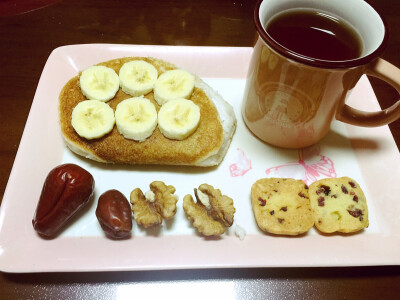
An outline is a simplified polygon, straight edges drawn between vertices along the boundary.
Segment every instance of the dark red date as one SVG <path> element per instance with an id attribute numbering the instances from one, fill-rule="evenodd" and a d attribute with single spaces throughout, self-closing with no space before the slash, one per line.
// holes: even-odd
<path id="1" fill-rule="evenodd" d="M 123 194 L 117 190 L 109 190 L 102 194 L 99 199 L 96 211 L 96 216 L 103 230 L 108 237 L 114 239 L 120 239 L 127 238 L 131 235 L 132 225 L 131 208 L 129 202 Z"/>
<path id="2" fill-rule="evenodd" d="M 76 213 L 89 203 L 94 190 L 95 182 L 93 176 L 87 171 L 78 165 L 72 164 L 63 164 L 50 171 L 44 183 L 35 214 L 32 221 L 34 229 L 40 234 L 48 237 L 52 237 L 56 235 Z"/>

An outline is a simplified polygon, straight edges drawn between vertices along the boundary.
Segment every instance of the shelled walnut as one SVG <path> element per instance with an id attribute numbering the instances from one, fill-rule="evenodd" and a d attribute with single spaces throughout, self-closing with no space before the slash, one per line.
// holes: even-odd
<path id="1" fill-rule="evenodd" d="M 203 184 L 198 187 L 198 189 L 194 189 L 195 197 L 197 201 L 195 203 L 193 198 L 190 194 L 186 195 L 183 200 L 183 208 L 188 218 L 196 229 L 202 234 L 206 236 L 219 235 L 223 234 L 227 228 L 233 224 L 235 210 L 233 200 L 229 197 L 225 195 L 222 195 L 221 191 L 208 184 Z"/>
<path id="2" fill-rule="evenodd" d="M 156 225 L 160 225 L 163 220 L 167 220 L 173 217 L 176 213 L 176 204 L 178 200 L 178 196 L 174 194 L 175 192 L 175 187 L 171 185 L 165 185 L 165 183 L 161 181 L 153 181 L 150 185 L 150 190 L 144 194 L 140 188 L 135 188 L 130 195 L 130 201 L 132 205 L 132 209 L 134 216 L 134 218 L 138 224 L 146 228 Z"/>

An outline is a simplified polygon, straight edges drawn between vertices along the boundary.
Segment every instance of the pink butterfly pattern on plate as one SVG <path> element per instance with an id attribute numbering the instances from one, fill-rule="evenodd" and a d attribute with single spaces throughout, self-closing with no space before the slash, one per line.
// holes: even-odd
<path id="1" fill-rule="evenodd" d="M 324 178 L 336 178 L 337 175 L 335 170 L 333 161 L 329 158 L 325 156 L 320 154 L 320 148 L 317 146 L 312 146 L 310 147 L 298 150 L 299 160 L 294 162 L 289 162 L 283 165 L 278 166 L 267 169 L 265 172 L 268 175 L 276 177 L 289 177 L 303 180 L 308 186 L 315 181 Z"/>
<path id="2" fill-rule="evenodd" d="M 230 175 L 233 177 L 241 176 L 245 175 L 248 171 L 252 169 L 251 162 L 251 160 L 246 157 L 243 151 L 239 147 L 238 149 L 237 147 L 238 153 L 235 159 L 236 163 L 231 164 L 229 167 Z"/>

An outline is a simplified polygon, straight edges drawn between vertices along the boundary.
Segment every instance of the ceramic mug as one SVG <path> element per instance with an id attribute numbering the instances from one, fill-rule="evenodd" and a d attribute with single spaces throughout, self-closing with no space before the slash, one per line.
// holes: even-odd
<path id="1" fill-rule="evenodd" d="M 345 104 L 345 100 L 363 74 L 375 76 L 387 82 L 400 92 L 400 69 L 379 57 L 387 39 L 387 31 L 386 24 L 375 10 L 364 0 L 263 0 L 256 3 L 254 14 L 255 25 L 259 35 L 251 58 L 243 101 L 242 113 L 245 123 L 252 133 L 267 143 L 284 148 L 300 148 L 309 146 L 321 140 L 328 132 L 333 119 L 354 125 L 370 127 L 386 125 L 400 118 L 400 100 L 385 110 L 374 112 L 361 111 Z M 265 30 L 265 25 L 276 13 L 297 8 L 315 9 L 345 20 L 356 29 L 362 42 L 362 52 L 360 56 L 351 60 L 337 61 L 322 60 L 300 55 L 278 44 Z"/>

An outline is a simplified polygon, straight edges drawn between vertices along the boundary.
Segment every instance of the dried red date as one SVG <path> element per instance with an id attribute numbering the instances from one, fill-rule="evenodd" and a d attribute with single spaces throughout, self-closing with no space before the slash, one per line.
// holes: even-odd
<path id="1" fill-rule="evenodd" d="M 39 234 L 50 237 L 54 237 L 74 215 L 89 203 L 94 190 L 95 182 L 92 175 L 87 171 L 79 166 L 74 164 L 65 164 L 56 167 L 50 171 L 44 183 L 40 197 L 32 223 L 34 228 Z"/>
<path id="2" fill-rule="evenodd" d="M 126 197 L 122 193 L 117 190 L 109 190 L 102 194 L 99 199 L 96 211 L 96 216 L 103 230 L 107 236 L 113 239 L 120 239 L 129 237 L 131 233 L 132 227 L 132 219 L 131 215 L 132 213 L 130 205 Z"/>

